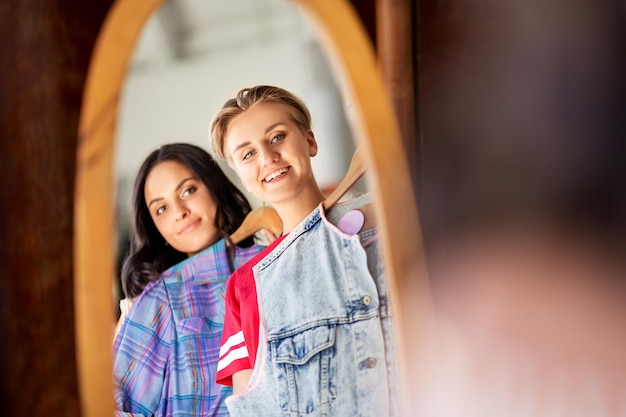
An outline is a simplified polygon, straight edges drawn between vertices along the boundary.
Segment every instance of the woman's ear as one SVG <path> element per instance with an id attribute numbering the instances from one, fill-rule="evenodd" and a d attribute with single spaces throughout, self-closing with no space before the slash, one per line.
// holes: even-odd
<path id="1" fill-rule="evenodd" d="M 306 133 L 306 138 L 309 145 L 309 153 L 310 157 L 314 157 L 317 153 L 318 149 L 318 146 L 314 136 L 314 134 L 312 130 L 308 130 Z"/>

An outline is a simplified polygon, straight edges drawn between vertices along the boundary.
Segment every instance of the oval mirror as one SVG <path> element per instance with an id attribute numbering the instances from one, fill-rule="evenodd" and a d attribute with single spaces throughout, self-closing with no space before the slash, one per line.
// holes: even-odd
<path id="1" fill-rule="evenodd" d="M 296 5 L 302 14 L 297 16 L 282 7 L 286 0 L 241 2 L 241 7 L 275 23 L 269 26 L 254 24 L 238 26 L 241 33 L 229 33 L 229 26 L 221 34 L 227 38 L 203 40 L 185 32 L 181 21 L 189 21 L 198 28 L 204 25 L 201 15 L 186 16 L 182 1 L 146 0 L 142 2 L 118 0 L 112 8 L 97 42 L 88 74 L 81 114 L 76 188 L 75 247 L 75 296 L 78 369 L 83 416 L 109 416 L 113 407 L 112 397 L 101 394 L 111 390 L 111 340 L 114 318 L 112 288 L 116 278 L 116 251 L 115 192 L 125 190 L 124 180 L 116 185 L 116 172 L 121 176 L 134 175 L 133 163 L 126 158 L 131 155 L 142 158 L 161 141 L 198 141 L 203 146 L 210 118 L 223 101 L 242 87 L 260 82 L 278 84 L 300 94 L 311 107 L 314 119 L 329 121 L 327 127 L 314 125 L 317 134 L 333 141 L 339 136 L 350 137 L 338 115 L 344 108 L 356 143 L 363 145 L 370 168 L 369 185 L 378 203 L 376 207 L 398 323 L 399 355 L 405 364 L 399 385 L 406 388 L 420 382 L 418 378 L 409 379 L 410 369 L 423 363 L 425 356 L 416 353 L 427 338 L 429 305 L 427 282 L 416 208 L 399 133 L 389 98 L 380 78 L 370 42 L 349 2 L 341 0 L 326 2 L 310 0 L 293 0 L 288 6 Z M 341 153 L 333 142 L 332 146 L 321 144 L 335 169 L 327 181 L 331 186 L 345 171 L 353 144 L 341 145 Z M 269 56 L 259 50 L 249 50 L 245 58 L 235 56 L 235 45 L 245 39 L 264 43 L 275 36 L 280 56 Z M 164 65 L 168 63 L 183 67 L 183 73 L 168 73 L 153 91 L 137 75 L 144 71 L 143 80 L 151 79 L 150 71 L 167 72 Z M 286 24 L 282 19 L 306 20 L 314 32 L 307 32 L 301 23 L 293 27 L 296 39 L 280 39 L 275 28 Z M 194 68 L 187 60 L 202 59 L 202 52 L 221 56 L 224 61 L 214 61 L 210 70 Z M 239 73 L 245 68 L 254 71 L 261 68 L 268 72 L 266 80 Z M 141 123 L 140 117 L 125 112 L 125 107 L 138 109 L 152 121 Z M 207 83 L 187 82 L 186 77 L 200 71 Z M 285 64 L 289 78 L 282 74 L 268 75 L 272 68 Z M 217 78 L 226 73 L 239 78 L 229 85 Z M 329 77 L 329 68 L 319 62 L 320 54 L 325 56 L 334 77 Z M 195 103 L 189 110 L 178 111 L 181 102 Z M 226 2 L 195 2 L 210 7 Z M 307 79 L 316 81 L 319 89 L 302 82 Z M 284 11 L 285 15 L 269 13 L 273 7 Z M 407 351 L 413 352 L 410 363 L 404 359 Z M 143 142 L 164 133 L 156 142 Z M 164 121 L 172 122 L 167 129 L 160 124 Z M 320 168 L 318 181 L 325 181 Z M 146 61 L 157 65 L 150 70 Z M 228 8 L 239 2 L 228 1 Z M 224 62 L 231 62 L 230 66 L 222 68 Z M 155 38 L 158 46 L 149 44 Z"/>

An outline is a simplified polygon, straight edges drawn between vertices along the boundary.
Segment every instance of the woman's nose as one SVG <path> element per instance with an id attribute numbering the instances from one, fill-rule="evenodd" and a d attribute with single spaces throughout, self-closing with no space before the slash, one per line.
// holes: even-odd
<path id="1" fill-rule="evenodd" d="M 181 219 L 185 218 L 189 214 L 189 210 L 186 205 L 179 203 L 174 205 L 175 217 L 177 219 Z"/>
<path id="2" fill-rule="evenodd" d="M 263 149 L 259 152 L 261 152 L 261 159 L 264 165 L 269 165 L 279 160 L 279 153 L 272 149 Z"/>

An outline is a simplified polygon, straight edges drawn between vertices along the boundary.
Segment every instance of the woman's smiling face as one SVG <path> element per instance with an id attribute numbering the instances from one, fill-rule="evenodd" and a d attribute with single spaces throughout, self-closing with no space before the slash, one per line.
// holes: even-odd
<path id="1" fill-rule="evenodd" d="M 311 131 L 303 132 L 280 105 L 269 103 L 258 103 L 234 118 L 230 123 L 225 138 L 225 153 L 230 165 L 237 173 L 246 189 L 257 197 L 272 204 L 276 204 L 292 199 L 309 187 L 317 187 L 312 171 L 310 158 L 317 153 L 317 144 Z"/>
<path id="2" fill-rule="evenodd" d="M 145 182 L 144 193 L 145 202 L 152 218 L 157 228 L 167 243 L 175 249 L 191 256 L 197 253 L 216 242 L 220 239 L 220 233 L 214 225 L 217 207 L 206 185 L 185 165 L 176 161 L 163 161 L 156 165 L 148 175 Z"/>

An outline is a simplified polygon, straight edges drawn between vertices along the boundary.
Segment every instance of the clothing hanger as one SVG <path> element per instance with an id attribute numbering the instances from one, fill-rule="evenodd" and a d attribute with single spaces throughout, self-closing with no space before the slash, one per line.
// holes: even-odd
<path id="1" fill-rule="evenodd" d="M 348 170 L 346 174 L 340 183 L 324 201 L 323 204 L 324 209 L 327 210 L 339 201 L 345 194 L 363 175 L 367 169 L 367 163 L 361 145 L 356 147 L 356 148 L 352 157 Z"/>
<path id="2" fill-rule="evenodd" d="M 276 236 L 278 236 L 282 233 L 283 225 L 278 213 L 271 207 L 262 206 L 256 208 L 249 212 L 240 226 L 230 237 L 231 241 L 235 244 L 240 242 L 264 228 L 268 230 Z"/>

